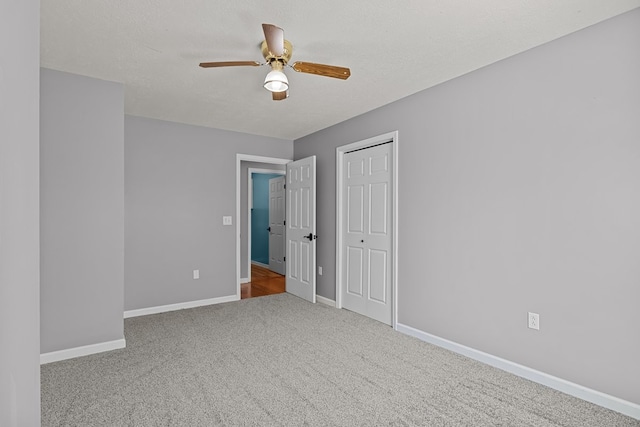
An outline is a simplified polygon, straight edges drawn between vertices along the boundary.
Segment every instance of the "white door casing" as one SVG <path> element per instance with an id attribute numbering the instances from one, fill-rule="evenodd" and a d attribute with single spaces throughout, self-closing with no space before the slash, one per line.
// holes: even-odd
<path id="1" fill-rule="evenodd" d="M 287 164 L 286 187 L 286 291 L 312 303 L 316 303 L 316 278 L 315 274 L 316 262 L 316 172 L 316 156 L 306 158 Z"/>
<path id="2" fill-rule="evenodd" d="M 285 264 L 284 260 L 285 254 L 285 189 L 285 176 L 269 179 L 269 269 L 284 276 L 285 272 Z"/>
<path id="3" fill-rule="evenodd" d="M 397 131 L 337 148 L 336 251 L 336 307 L 349 309 L 395 327 L 397 320 Z"/>

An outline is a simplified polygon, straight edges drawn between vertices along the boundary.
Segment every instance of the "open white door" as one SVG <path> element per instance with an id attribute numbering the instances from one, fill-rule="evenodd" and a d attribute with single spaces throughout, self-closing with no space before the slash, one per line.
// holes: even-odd
<path id="1" fill-rule="evenodd" d="M 285 275 L 285 265 L 284 261 L 285 253 L 285 243 L 284 239 L 285 233 L 284 227 L 285 217 L 285 176 L 269 179 L 269 269 L 281 275 Z"/>
<path id="2" fill-rule="evenodd" d="M 312 303 L 316 303 L 316 278 L 315 274 L 316 262 L 316 167 L 316 156 L 311 157 L 288 163 L 286 169 L 286 260 L 286 291 Z"/>

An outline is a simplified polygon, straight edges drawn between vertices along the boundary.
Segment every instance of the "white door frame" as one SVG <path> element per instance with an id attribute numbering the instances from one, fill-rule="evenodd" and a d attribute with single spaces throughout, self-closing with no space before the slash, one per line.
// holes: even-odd
<path id="1" fill-rule="evenodd" d="M 251 225 L 251 216 L 252 200 L 253 190 L 251 178 L 253 173 L 264 174 L 271 174 L 286 175 L 286 171 L 284 170 L 267 169 L 257 168 L 248 168 L 247 185 L 247 225 L 248 223 L 247 237 L 248 241 L 247 246 L 248 250 L 247 251 L 248 255 L 247 260 L 247 278 L 241 278 L 241 283 L 246 283 L 251 281 L 251 248 L 252 250 L 251 241 L 252 236 Z"/>
<path id="2" fill-rule="evenodd" d="M 237 301 L 241 299 L 241 237 L 240 233 L 241 217 L 241 162 L 253 162 L 280 165 L 285 165 L 293 160 L 287 159 L 261 156 L 236 153 L 236 205 L 235 222 L 236 244 L 236 282 L 237 286 L 236 297 Z"/>
<path id="3" fill-rule="evenodd" d="M 336 307 L 342 309 L 342 277 L 343 265 L 342 248 L 343 240 L 342 213 L 345 208 L 343 201 L 343 185 L 344 181 L 343 172 L 344 154 L 353 150 L 362 149 L 391 141 L 392 147 L 392 214 L 391 223 L 392 237 L 391 282 L 392 306 L 392 328 L 397 330 L 398 312 L 397 283 L 398 273 L 398 255 L 397 251 L 398 245 L 398 130 L 342 146 L 336 148 Z"/>

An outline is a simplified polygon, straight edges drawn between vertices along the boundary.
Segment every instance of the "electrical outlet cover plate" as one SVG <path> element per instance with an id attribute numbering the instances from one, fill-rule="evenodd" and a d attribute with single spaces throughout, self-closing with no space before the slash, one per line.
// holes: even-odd
<path id="1" fill-rule="evenodd" d="M 538 313 L 528 312 L 528 327 L 532 329 L 539 330 L 539 315 Z"/>

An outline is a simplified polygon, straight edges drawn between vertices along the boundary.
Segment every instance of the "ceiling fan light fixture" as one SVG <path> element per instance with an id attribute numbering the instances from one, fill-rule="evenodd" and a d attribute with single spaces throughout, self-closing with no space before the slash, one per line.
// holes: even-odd
<path id="1" fill-rule="evenodd" d="M 289 85 L 288 80 L 286 76 L 282 71 L 278 70 L 271 70 L 267 75 L 264 82 L 264 88 L 272 92 L 283 92 L 288 90 Z"/>
<path id="2" fill-rule="evenodd" d="M 260 49 L 265 62 L 261 63 L 254 61 L 229 61 L 201 62 L 199 67 L 206 68 L 248 66 L 257 66 L 268 65 L 270 69 L 263 83 L 263 87 L 272 93 L 271 97 L 273 101 L 287 100 L 289 87 L 288 79 L 283 70 L 287 66 L 299 73 L 313 74 L 321 76 L 345 80 L 351 75 L 349 68 L 316 63 L 297 61 L 292 65 L 288 65 L 294 48 L 289 40 L 284 39 L 284 30 L 272 24 L 262 24 L 265 39 L 260 43 Z"/>

